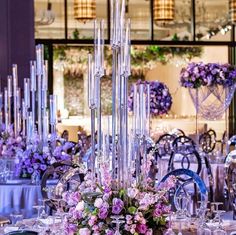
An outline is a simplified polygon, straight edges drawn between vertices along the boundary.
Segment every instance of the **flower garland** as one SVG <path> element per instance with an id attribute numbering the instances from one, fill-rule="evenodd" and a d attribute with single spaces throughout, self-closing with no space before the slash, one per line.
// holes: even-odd
<path id="1" fill-rule="evenodd" d="M 187 88 L 198 88 L 202 86 L 209 86 L 220 85 L 228 87 L 233 85 L 236 81 L 236 67 L 229 64 L 207 63 L 207 64 L 200 62 L 198 63 L 189 63 L 187 67 L 182 69 L 180 75 L 180 85 Z"/>
<path id="2" fill-rule="evenodd" d="M 146 85 L 149 84 L 150 84 L 150 114 L 153 116 L 157 116 L 165 114 L 171 109 L 172 103 L 172 98 L 169 91 L 168 87 L 163 83 L 158 81 L 144 81 L 138 80 L 137 85 L 142 84 Z M 133 111 L 133 105 L 134 89 L 132 85 L 130 92 L 130 94 L 128 98 L 128 106 L 130 111 Z"/>
<path id="3" fill-rule="evenodd" d="M 63 196 L 64 199 L 70 207 L 66 223 L 66 230 L 69 235 L 79 234 L 94 235 L 115 235 L 115 229 L 114 218 L 118 217 L 124 222 L 120 224 L 120 231 L 124 234 L 141 234 L 154 235 L 156 231 L 163 232 L 166 228 L 166 218 L 170 211 L 170 205 L 167 199 L 166 194 L 170 188 L 174 187 L 175 183 L 175 177 L 171 178 L 163 184 L 156 188 L 152 186 L 152 182 L 149 178 L 146 186 L 133 183 L 126 189 L 124 188 L 118 190 L 111 187 L 116 183 L 112 182 L 111 171 L 110 173 L 108 163 L 103 163 L 100 168 L 101 174 L 101 183 L 98 183 L 88 171 L 84 181 L 76 192 L 66 192 Z M 86 194 L 92 193 L 96 192 L 96 194 L 93 201 L 87 199 Z M 148 165 L 150 170 L 151 155 L 148 155 L 149 161 Z M 146 168 L 141 171 L 147 171 Z"/>

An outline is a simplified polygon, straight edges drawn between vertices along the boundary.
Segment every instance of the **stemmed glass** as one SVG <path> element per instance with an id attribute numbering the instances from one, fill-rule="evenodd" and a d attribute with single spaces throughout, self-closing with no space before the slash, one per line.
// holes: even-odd
<path id="1" fill-rule="evenodd" d="M 206 216 L 206 212 L 209 211 L 210 211 L 210 209 L 206 209 L 205 208 L 204 213 L 200 207 L 198 210 L 198 213 L 199 217 L 198 224 L 197 235 L 211 235 L 211 230 L 207 224 L 206 223 L 207 219 Z"/>
<path id="2" fill-rule="evenodd" d="M 42 223 L 40 221 L 40 212 L 44 207 L 43 202 L 42 204 L 42 200 L 38 200 L 38 203 L 35 205 L 33 205 L 33 208 L 37 210 L 37 217 L 33 226 L 36 230 L 37 229 L 41 227 L 42 225 Z"/>
<path id="3" fill-rule="evenodd" d="M 214 219 L 213 218 L 213 222 L 215 218 L 215 222 L 218 221 L 218 225 L 216 229 L 213 231 L 213 235 L 225 235 L 227 234 L 223 227 L 222 226 L 222 222 L 223 222 L 221 217 L 222 213 L 226 212 L 224 210 L 220 210 L 218 209 L 214 212 L 216 212 L 216 215 Z"/>
<path id="4" fill-rule="evenodd" d="M 19 222 L 23 220 L 23 215 L 20 213 L 14 212 L 10 214 L 11 222 L 12 222 L 12 226 L 16 226 L 17 222 Z"/>
<path id="5" fill-rule="evenodd" d="M 172 228 L 172 212 L 170 212 L 169 216 L 168 214 L 169 218 L 168 228 L 165 232 L 164 235 L 175 235 L 175 233 Z"/>
<path id="6" fill-rule="evenodd" d="M 116 224 L 116 230 L 114 234 L 115 235 L 121 235 L 120 230 L 120 224 L 124 223 L 125 222 L 124 220 L 124 216 L 120 215 L 115 215 L 111 216 L 112 220 L 113 218 L 112 223 L 114 223 Z"/>
<path id="7" fill-rule="evenodd" d="M 176 215 L 176 221 L 178 221 L 179 226 L 178 230 L 178 235 L 182 235 L 182 221 L 185 221 L 188 217 L 189 215 L 188 208 L 190 201 L 190 196 L 187 192 L 183 191 L 184 192 L 180 192 L 176 197 L 176 206 L 177 210 Z"/>

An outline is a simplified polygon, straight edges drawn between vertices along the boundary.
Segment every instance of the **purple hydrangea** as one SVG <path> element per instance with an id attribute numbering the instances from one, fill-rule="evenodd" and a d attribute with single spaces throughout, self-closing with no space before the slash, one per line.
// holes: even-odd
<path id="1" fill-rule="evenodd" d="M 167 114 L 171 108 L 172 104 L 172 98 L 169 91 L 168 87 L 163 83 L 158 81 L 144 81 L 140 80 L 135 84 L 140 85 L 138 84 L 143 84 L 145 85 L 150 84 L 150 115 L 155 116 L 164 115 L 162 114 Z M 130 94 L 128 100 L 128 106 L 130 111 L 133 111 L 133 105 L 134 89 L 132 85 L 130 92 Z"/>
<path id="2" fill-rule="evenodd" d="M 124 203 L 121 199 L 117 198 L 113 198 L 112 205 L 112 213 L 115 214 L 120 214 L 124 206 Z"/>
<path id="3" fill-rule="evenodd" d="M 189 63 L 187 67 L 182 69 L 180 75 L 180 82 L 181 86 L 188 88 L 192 88 L 196 89 L 202 86 L 210 86 L 217 85 L 228 86 L 232 86 L 236 81 L 236 70 L 235 66 L 228 64 L 208 63 L 206 64 L 202 62 L 195 63 L 194 62 L 190 63 Z"/>

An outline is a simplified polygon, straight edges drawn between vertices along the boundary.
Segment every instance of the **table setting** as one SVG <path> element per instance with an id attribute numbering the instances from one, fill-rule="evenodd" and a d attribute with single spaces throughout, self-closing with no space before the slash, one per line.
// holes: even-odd
<path id="1" fill-rule="evenodd" d="M 7 87 L 0 94 L 0 234 L 14 235 L 18 234 L 35 235 L 39 234 L 64 235 L 128 235 L 132 234 L 161 235 L 185 234 L 212 235 L 234 234 L 236 230 L 236 213 L 235 150 L 230 151 L 228 147 L 233 143 L 235 138 L 228 140 L 227 133 L 218 141 L 215 131 L 211 129 L 199 133 L 197 127 L 198 115 L 212 119 L 220 117 L 228 107 L 232 97 L 232 93 L 227 99 L 226 103 L 212 114 L 208 113 L 212 106 L 204 103 L 206 112 L 202 108 L 201 104 L 208 98 L 211 91 L 220 102 L 219 91 L 234 91 L 236 82 L 236 67 L 229 65 L 191 63 L 181 71 L 180 78 L 181 86 L 191 89 L 192 97 L 196 107 L 196 133 L 189 137 L 184 131 L 177 128 L 160 136 L 154 141 L 150 136 L 150 118 L 167 114 L 172 104 L 172 98 L 168 88 L 164 83 L 157 81 L 144 81 L 140 80 L 129 89 L 128 80 L 131 74 L 130 20 L 125 17 L 125 1 L 112 0 L 110 5 L 113 21 L 111 26 L 112 80 L 112 118 L 108 118 L 106 126 L 102 125 L 101 79 L 105 76 L 104 50 L 104 20 L 95 20 L 94 25 L 94 51 L 88 54 L 88 107 L 90 111 L 91 130 L 90 135 L 78 133 L 78 142 L 69 141 L 66 129 L 60 137 L 57 132 L 57 97 L 53 94 L 49 95 L 48 86 L 48 63 L 44 58 L 44 45 L 36 45 L 36 60 L 30 62 L 30 78 L 25 78 L 23 92 L 18 85 L 17 65 L 12 66 L 12 76 L 8 77 Z M 216 99 L 213 104 L 220 105 Z"/>

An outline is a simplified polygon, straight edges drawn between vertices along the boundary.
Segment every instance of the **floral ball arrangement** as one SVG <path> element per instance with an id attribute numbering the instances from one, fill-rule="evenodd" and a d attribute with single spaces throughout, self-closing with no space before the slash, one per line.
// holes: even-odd
<path id="1" fill-rule="evenodd" d="M 146 85 L 149 84 L 150 86 L 150 115 L 153 116 L 157 116 L 165 114 L 167 114 L 170 109 L 171 109 L 172 103 L 172 98 L 169 91 L 168 87 L 163 83 L 158 81 L 146 81 L 138 80 L 137 85 L 142 84 Z M 130 111 L 133 111 L 133 103 L 134 89 L 132 85 L 128 101 L 128 106 Z"/>
<path id="2" fill-rule="evenodd" d="M 180 85 L 187 88 L 198 88 L 202 86 L 210 86 L 217 85 L 228 86 L 232 86 L 236 81 L 236 67 L 229 64 L 207 63 L 207 64 L 200 62 L 198 63 L 189 63 L 187 67 L 182 69 L 180 75 Z"/>
<path id="3" fill-rule="evenodd" d="M 169 189 L 175 187 L 175 178 L 170 178 L 163 184 L 158 187 L 153 187 L 150 178 L 147 184 L 138 185 L 134 182 L 126 188 L 113 188 L 112 176 L 108 169 L 109 169 L 108 165 L 105 163 L 100 167 L 101 175 L 101 183 L 92 177 L 92 174 L 88 172 L 85 177 L 85 179 L 76 192 L 66 192 L 63 196 L 64 201 L 66 201 L 70 207 L 65 226 L 66 228 L 67 234 L 72 235 L 78 234 L 83 235 L 116 235 L 116 229 L 115 218 L 119 218 L 122 222 L 120 225 L 120 231 L 124 234 L 128 235 L 135 234 L 143 234 L 150 235 L 163 234 L 163 232 L 167 226 L 166 218 L 170 212 L 170 204 L 166 196 Z M 86 196 L 91 192 L 96 194 L 93 200 L 88 200 Z"/>
<path id="4" fill-rule="evenodd" d="M 23 151 L 25 150 L 26 146 L 25 140 L 20 135 L 15 138 L 14 135 L 13 126 L 10 126 L 9 130 L 8 128 L 7 130 L 4 124 L 1 126 L 0 137 L 0 157 L 4 157 L 11 158 L 16 157 L 22 154 Z"/>

